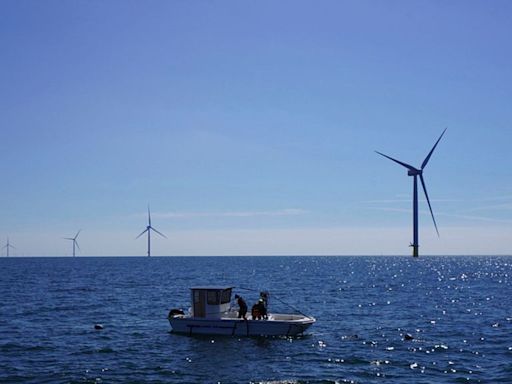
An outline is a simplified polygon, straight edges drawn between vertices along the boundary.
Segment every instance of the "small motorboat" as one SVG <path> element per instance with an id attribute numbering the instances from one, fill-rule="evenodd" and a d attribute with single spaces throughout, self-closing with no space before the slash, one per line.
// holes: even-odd
<path id="1" fill-rule="evenodd" d="M 188 315 L 179 309 L 171 309 L 168 318 L 173 332 L 191 335 L 221 335 L 244 336 L 295 336 L 301 334 L 317 321 L 312 317 L 301 314 L 272 313 L 267 311 L 269 294 L 265 292 L 260 292 L 260 300 L 265 307 L 265 317 L 253 312 L 247 314 L 246 319 L 238 318 L 239 312 L 231 307 L 231 298 L 233 287 L 197 287 L 191 288 L 191 307 Z"/>

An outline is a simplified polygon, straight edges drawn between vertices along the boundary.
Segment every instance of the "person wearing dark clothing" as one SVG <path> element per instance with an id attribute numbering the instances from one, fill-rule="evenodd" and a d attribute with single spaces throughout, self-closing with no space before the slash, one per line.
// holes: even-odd
<path id="1" fill-rule="evenodd" d="M 237 304 L 239 305 L 239 311 L 238 318 L 242 318 L 245 320 L 247 320 L 246 316 L 247 310 L 248 308 L 246 303 L 242 297 L 238 295 L 235 295 L 235 299 L 237 300 Z"/>
<path id="2" fill-rule="evenodd" d="M 266 308 L 262 299 L 259 299 L 258 303 L 254 304 L 252 308 L 252 316 L 253 320 L 257 320 L 266 319 L 267 317 L 267 312 Z"/>
<path id="3" fill-rule="evenodd" d="M 254 304 L 251 309 L 251 312 L 252 320 L 258 320 L 260 316 L 258 304 Z"/>
<path id="4" fill-rule="evenodd" d="M 259 300 L 260 312 L 263 319 L 267 319 L 268 318 L 267 313 L 267 309 L 264 301 L 262 299 Z"/>

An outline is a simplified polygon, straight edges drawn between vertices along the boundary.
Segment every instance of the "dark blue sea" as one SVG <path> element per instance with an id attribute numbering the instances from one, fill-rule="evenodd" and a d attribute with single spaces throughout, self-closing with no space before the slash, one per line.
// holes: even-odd
<path id="1" fill-rule="evenodd" d="M 0 383 L 458 383 L 512 383 L 512 257 L 295 257 L 228 257 L 78 258 L 0 258 Z M 292 338 L 193 337 L 172 334 L 166 317 L 170 308 L 189 308 L 189 287 L 197 285 L 232 285 L 250 303 L 257 299 L 259 290 L 270 290 L 270 311 L 291 311 L 295 308 L 318 319 L 303 337 Z M 102 330 L 95 330 L 94 324 L 104 325 Z"/>

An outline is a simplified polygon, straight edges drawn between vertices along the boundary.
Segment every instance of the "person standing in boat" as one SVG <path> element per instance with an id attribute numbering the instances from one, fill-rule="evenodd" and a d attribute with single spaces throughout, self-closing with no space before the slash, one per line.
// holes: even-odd
<path id="1" fill-rule="evenodd" d="M 263 298 L 261 298 L 259 299 L 260 313 L 263 319 L 268 319 L 267 310 L 266 304 Z"/>
<path id="2" fill-rule="evenodd" d="M 237 294 L 236 293 L 235 298 L 239 307 L 239 311 L 238 318 L 242 318 L 245 320 L 247 320 L 246 315 L 248 307 L 245 301 L 242 297 Z"/>

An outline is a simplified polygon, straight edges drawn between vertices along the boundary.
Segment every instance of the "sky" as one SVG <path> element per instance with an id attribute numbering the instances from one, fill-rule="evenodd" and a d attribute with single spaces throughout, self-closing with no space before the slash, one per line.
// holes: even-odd
<path id="1" fill-rule="evenodd" d="M 418 168 L 444 129 L 448 128 L 423 173 L 440 234 L 436 234 L 424 196 L 420 194 L 420 253 L 432 255 L 512 255 L 512 49 L 512 3 L 508 1 L 253 1 L 156 1 L 56 1 L 4 0 L 0 4 L 0 245 L 12 243 L 11 256 L 69 256 L 72 252 L 70 238 L 80 230 L 78 256 L 146 255 L 146 240 L 136 237 L 147 226 L 147 209 L 150 204 L 153 226 L 168 238 L 152 237 L 152 254 L 163 256 L 212 255 L 408 255 L 412 238 L 412 181 L 406 169 L 376 154 L 375 149 Z"/>

